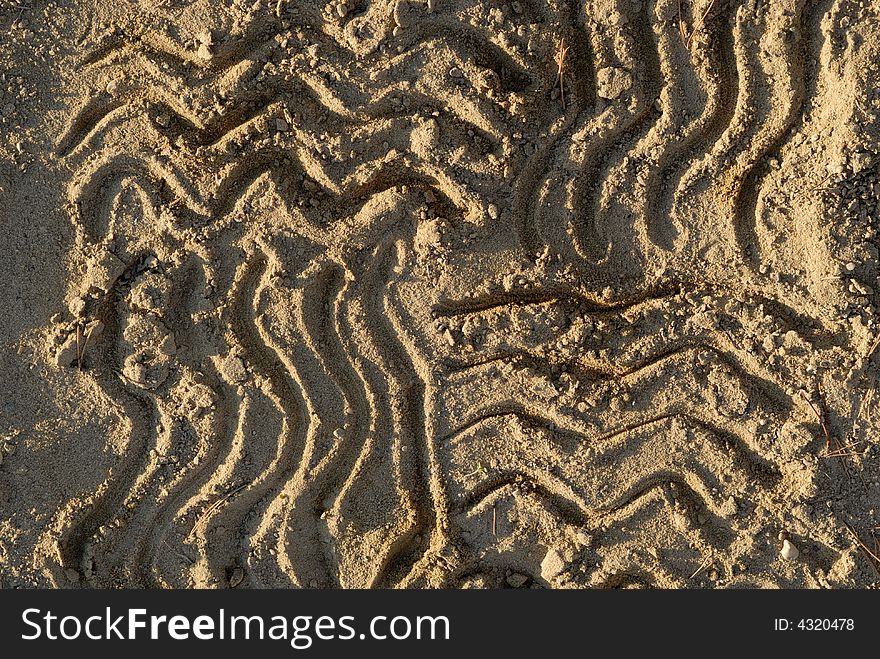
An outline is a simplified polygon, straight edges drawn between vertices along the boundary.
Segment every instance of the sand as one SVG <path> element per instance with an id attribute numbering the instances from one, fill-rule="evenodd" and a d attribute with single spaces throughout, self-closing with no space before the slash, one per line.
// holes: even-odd
<path id="1" fill-rule="evenodd" d="M 876 286 L 880 210 L 880 4 L 872 0 L 499 0 L 342 0 L 338 2 L 133 0 L 65 2 L 0 0 L 0 587 L 43 587 L 864 588 L 878 585 L 880 474 Z"/>

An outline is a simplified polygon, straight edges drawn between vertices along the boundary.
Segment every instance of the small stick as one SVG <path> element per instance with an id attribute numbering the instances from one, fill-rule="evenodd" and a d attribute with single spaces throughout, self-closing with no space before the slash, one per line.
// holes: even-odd
<path id="1" fill-rule="evenodd" d="M 880 557 L 875 553 L 868 548 L 861 540 L 854 530 L 848 523 L 844 521 L 843 524 L 848 530 L 851 534 L 859 546 L 871 559 L 878 564 L 880 564 Z"/>
<path id="2" fill-rule="evenodd" d="M 558 69 L 557 79 L 559 83 L 561 100 L 563 109 L 566 107 L 564 93 L 564 83 L 563 76 L 565 68 L 565 60 L 567 55 L 568 49 L 563 39 L 557 52 L 554 59 Z"/>
<path id="3" fill-rule="evenodd" d="M 858 452 L 854 449 L 865 442 L 863 439 L 862 441 L 854 442 L 844 445 L 840 445 L 833 451 L 825 451 L 819 456 L 825 458 L 834 457 L 849 456 L 854 457 L 858 455 Z"/>
<path id="4" fill-rule="evenodd" d="M 859 454 L 856 452 L 851 452 L 837 451 L 831 453 L 823 454 L 818 457 L 823 458 L 835 458 L 833 457 L 843 458 L 847 457 L 854 458 L 858 457 Z"/>
<path id="5" fill-rule="evenodd" d="M 822 414 L 823 421 L 827 416 L 827 407 L 824 396 L 822 392 L 821 386 L 817 380 L 816 387 L 819 398 L 820 410 Z M 846 473 L 847 477 L 851 478 L 852 475 L 844 457 L 842 455 L 840 459 L 842 467 Z M 840 451 L 842 447 L 840 441 L 834 438 L 833 443 L 835 447 L 834 451 Z M 826 439 L 830 438 L 830 434 L 823 422 L 823 428 L 826 435 Z"/>
<path id="6" fill-rule="evenodd" d="M 825 182 L 831 178 L 832 174 L 829 173 L 813 187 L 804 188 L 797 193 L 799 197 L 802 196 L 808 192 L 822 191 L 831 189 L 831 186 L 824 186 Z"/>
<path id="7" fill-rule="evenodd" d="M 79 369 L 81 370 L 81 360 L 82 362 L 81 353 L 81 348 L 80 344 L 81 338 L 81 327 L 79 321 L 77 321 L 76 328 L 76 350 L 77 364 Z"/>
<path id="8" fill-rule="evenodd" d="M 249 483 L 242 483 L 242 484 L 234 488 L 219 498 L 201 514 L 194 524 L 187 538 L 191 537 L 193 532 L 195 532 L 202 522 L 208 519 L 212 513 L 218 509 L 227 501 L 236 494 L 247 487 Z"/>
<path id="9" fill-rule="evenodd" d="M 685 43 L 686 49 L 690 50 L 690 44 L 695 33 L 697 29 L 703 25 L 707 16 L 713 7 L 716 0 L 711 0 L 706 8 L 700 17 L 699 21 L 695 24 L 688 37 Z"/>
<path id="10" fill-rule="evenodd" d="M 82 370 L 82 365 L 89 342 L 93 332 L 96 325 L 92 325 L 86 335 L 83 343 L 81 353 L 78 359 L 78 364 L 79 370 Z"/>
<path id="11" fill-rule="evenodd" d="M 694 578 L 704 569 L 708 566 L 711 560 L 711 556 L 707 556 L 694 573 L 690 576 L 690 580 Z"/>
<path id="12" fill-rule="evenodd" d="M 808 404 L 816 416 L 820 424 L 820 426 L 823 431 L 826 441 L 825 451 L 827 452 L 831 450 L 831 437 L 824 420 L 823 414 L 813 404 L 809 399 L 804 391 L 801 389 L 801 395 Z"/>
<path id="13" fill-rule="evenodd" d="M 492 530 L 493 536 L 497 535 L 496 530 L 496 505 L 493 504 L 492 511 Z"/>

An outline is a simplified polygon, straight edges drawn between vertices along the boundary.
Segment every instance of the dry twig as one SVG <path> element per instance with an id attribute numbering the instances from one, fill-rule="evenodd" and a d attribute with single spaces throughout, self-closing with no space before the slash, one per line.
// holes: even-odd
<path id="1" fill-rule="evenodd" d="M 711 556 L 707 556 L 700 565 L 697 569 L 690 577 L 690 579 L 693 579 L 709 565 L 711 561 Z"/>
<path id="2" fill-rule="evenodd" d="M 852 527 L 845 520 L 843 523 L 854 539 L 862 551 L 871 559 L 875 566 L 875 570 L 880 564 L 880 556 L 865 545 Z"/>
<path id="3" fill-rule="evenodd" d="M 825 437 L 826 442 L 825 449 L 826 453 L 831 451 L 831 445 L 832 443 L 831 436 L 826 425 L 823 412 L 819 410 L 807 396 L 803 389 L 801 391 L 801 395 L 808 404 L 816 416 Z"/>
<path id="4" fill-rule="evenodd" d="M 554 57 L 554 60 L 558 68 L 557 79 L 560 89 L 560 94 L 563 110 L 566 107 L 564 93 L 564 82 L 563 77 L 565 69 L 566 57 L 569 50 L 563 39 Z"/>
<path id="5" fill-rule="evenodd" d="M 81 344 L 81 338 L 82 334 L 81 325 L 79 321 L 77 321 L 76 326 L 76 355 L 77 367 L 81 370 L 82 357 Z"/>
<path id="6" fill-rule="evenodd" d="M 685 27 L 682 9 L 682 0 L 678 0 L 678 26 L 680 37 L 683 43 L 687 43 L 687 37 L 685 33 Z"/>
<path id="7" fill-rule="evenodd" d="M 226 493 L 218 499 L 206 509 L 203 512 L 197 519 L 194 524 L 187 537 L 188 539 L 198 528 L 204 522 L 217 510 L 226 502 L 239 492 L 245 489 L 248 485 L 248 483 L 242 483 L 242 484 L 234 488 Z"/>
<path id="8" fill-rule="evenodd" d="M 679 30 L 684 42 L 686 49 L 690 50 L 691 42 L 696 31 L 703 26 L 708 15 L 715 4 L 716 0 L 711 0 L 685 39 L 684 36 L 684 25 L 681 8 L 681 1 L 679 0 Z"/>
<path id="9" fill-rule="evenodd" d="M 83 370 L 82 369 L 83 362 L 88 345 L 94 330 L 97 324 L 92 324 L 85 336 L 82 346 L 81 350 L 78 357 L 78 366 L 79 370 Z"/>

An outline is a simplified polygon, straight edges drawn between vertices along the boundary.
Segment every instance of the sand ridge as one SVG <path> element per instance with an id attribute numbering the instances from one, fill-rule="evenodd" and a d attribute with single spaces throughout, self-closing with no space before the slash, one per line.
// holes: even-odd
<path id="1" fill-rule="evenodd" d="M 877 584 L 878 455 L 874 440 L 877 336 L 873 287 L 877 263 L 880 7 L 848 0 L 588 0 L 584 2 L 414 1 L 344 2 L 108 3 L 0 2 L 2 93 L 0 100 L 0 218 L 4 225 L 7 318 L 2 320 L 4 391 L 0 475 L 0 580 L 4 586 L 105 587 L 868 587 Z"/>

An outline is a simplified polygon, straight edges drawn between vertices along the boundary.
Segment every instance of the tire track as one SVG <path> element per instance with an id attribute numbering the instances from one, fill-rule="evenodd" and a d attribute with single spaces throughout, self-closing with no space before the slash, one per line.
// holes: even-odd
<path id="1" fill-rule="evenodd" d="M 136 553 L 134 562 L 140 570 L 142 581 L 150 587 L 169 587 L 174 584 L 155 572 L 155 564 L 168 532 L 176 517 L 187 511 L 186 503 L 199 498 L 199 493 L 232 451 L 240 412 L 239 400 L 233 395 L 231 385 L 225 382 L 215 368 L 203 366 L 202 376 L 207 387 L 211 390 L 216 410 L 210 442 L 198 450 L 195 457 L 170 485 L 165 486 L 167 494 L 163 499 L 157 498 L 155 510 L 150 520 L 130 530 L 140 533 L 142 538 Z M 197 274 L 191 269 L 184 277 L 183 281 L 172 288 L 173 303 L 169 307 L 175 314 L 175 318 L 169 320 L 171 329 L 180 336 L 186 332 L 187 323 L 185 319 L 193 315 L 192 295 Z"/>
<path id="2" fill-rule="evenodd" d="M 338 446 L 337 431 L 346 426 L 348 415 L 346 393 L 333 381 L 322 345 L 328 336 L 329 302 L 334 291 L 328 283 L 327 266 L 317 266 L 308 281 L 296 295 L 290 325 L 296 328 L 295 341 L 290 343 L 275 337 L 274 346 L 291 372 L 296 372 L 312 420 L 304 450 L 288 486 L 290 498 L 283 517 L 286 539 L 286 562 L 302 584 L 316 583 L 321 588 L 334 583 L 331 557 L 323 546 L 326 540 L 321 531 L 324 500 L 316 490 L 318 475 Z M 301 546 L 314 548 L 312 552 L 300 552 Z M 326 385 L 328 379 L 334 384 L 331 388 Z"/>
<path id="3" fill-rule="evenodd" d="M 363 362 L 364 378 L 374 412 L 371 435 L 334 506 L 331 529 L 338 540 L 347 543 L 341 547 L 342 558 L 359 546 L 359 540 L 351 536 L 351 522 L 347 523 L 348 533 L 339 521 L 347 518 L 358 519 L 357 507 L 350 503 L 357 494 L 361 479 L 372 473 L 371 481 L 391 475 L 395 491 L 382 496 L 396 498 L 398 509 L 390 518 L 383 520 L 377 529 L 384 529 L 375 541 L 380 545 L 370 575 L 364 575 L 368 585 L 388 587 L 406 577 L 426 548 L 426 539 L 413 543 L 416 534 L 429 532 L 434 528 L 433 509 L 430 493 L 422 490 L 431 480 L 422 463 L 425 437 L 420 400 L 424 400 L 424 388 L 404 348 L 386 319 L 383 297 L 361 299 L 359 308 L 347 314 L 355 332 L 362 331 L 368 340 L 361 349 L 366 350 L 372 363 Z M 373 266 L 357 274 L 366 289 L 384 290 L 391 266 L 390 247 L 383 243 L 378 247 Z M 343 587 L 352 578 L 343 572 Z M 379 523 L 375 521 L 361 520 L 361 523 Z M 355 543 L 352 549 L 346 548 L 351 541 Z M 389 442 L 385 446 L 377 438 Z"/>
<path id="4" fill-rule="evenodd" d="M 523 249 L 530 255 L 535 255 L 548 241 L 542 236 L 548 228 L 539 226 L 538 213 L 538 189 L 545 181 L 552 164 L 558 162 L 561 151 L 567 147 L 573 133 L 591 113 L 596 102 L 595 83 L 596 78 L 589 36 L 586 29 L 578 24 L 577 0 L 568 0 L 569 14 L 565 33 L 561 35 L 559 48 L 566 47 L 565 66 L 573 69 L 569 75 L 563 75 L 562 85 L 568 80 L 572 81 L 574 88 L 574 102 L 567 111 L 563 106 L 563 116 L 550 128 L 550 133 L 525 164 L 514 185 L 512 202 L 513 220 Z"/>
<path id="5" fill-rule="evenodd" d="M 259 290 L 262 286 L 268 269 L 268 261 L 265 254 L 258 249 L 248 254 L 248 262 L 242 269 L 238 284 L 238 293 L 232 296 L 229 321 L 236 337 L 240 341 L 251 368 L 267 381 L 269 394 L 283 414 L 283 430 L 279 439 L 276 459 L 271 466 L 252 487 L 261 491 L 266 505 L 270 505 L 285 488 L 302 458 L 307 446 L 307 434 L 310 424 L 305 400 L 278 356 L 265 340 L 253 316 Z M 301 585 L 297 575 L 288 574 L 293 583 Z"/>
<path id="6" fill-rule="evenodd" d="M 131 423 L 128 452 L 103 483 L 90 510 L 83 496 L 58 515 L 60 567 L 84 570 L 97 529 L 112 523 L 100 570 L 123 583 L 324 587 L 433 585 L 481 568 L 456 536 L 459 519 L 509 487 L 535 491 L 569 526 L 597 528 L 626 522 L 676 483 L 688 510 L 708 511 L 711 530 L 685 532 L 702 551 L 741 531 L 724 522 L 721 496 L 744 487 L 757 502 L 787 493 L 777 447 L 766 448 L 765 427 L 801 420 L 782 371 L 753 339 L 764 324 L 820 348 L 841 339 L 746 281 L 741 288 L 673 280 L 692 267 L 694 240 L 677 238 L 692 223 L 757 263 L 762 237 L 756 211 L 772 157 L 779 155 L 813 95 L 807 58 L 816 52 L 816 24 L 834 0 L 762 2 L 752 20 L 744 3 L 720 3 L 704 18 L 710 42 L 687 49 L 670 18 L 675 0 L 603 2 L 610 14 L 594 17 L 592 4 L 569 1 L 521 10 L 475 6 L 395 30 L 389 1 L 337 19 L 309 11 L 289 30 L 273 19 L 215 47 L 209 62 L 167 37 L 111 35 L 83 62 L 98 88 L 112 75 L 123 79 L 120 89 L 99 92 L 72 112 L 55 152 L 75 174 L 67 191 L 81 259 L 111 250 L 116 235 L 173 261 L 198 252 L 173 280 L 170 322 L 176 339 L 204 332 L 217 342 L 200 354 L 183 354 L 175 378 L 143 396 L 102 371 L 94 377 Z M 197 383 L 212 391 L 216 412 L 200 421 L 176 421 L 189 374 L 204 371 Z M 102 310 L 107 364 L 118 361 L 124 280 Z M 571 48 L 562 113 L 542 100 L 560 83 L 545 55 L 563 42 Z M 192 458 L 170 477 L 150 446 Z M 512 228 L 510 254 L 485 252 L 490 241 Z M 243 358 L 244 380 L 225 373 L 223 355 Z M 622 569 L 592 576 L 597 584 L 616 585 L 626 578 Z M 673 579 L 643 566 L 635 577 L 652 584 Z M 699 219 L 691 199 L 724 201 Z M 194 291 L 210 289 L 218 308 L 206 312 Z M 131 227 L 114 216 L 132 194 Z M 456 276 L 481 278 L 472 297 Z M 467 466 L 490 464 L 474 483 Z M 646 264 L 661 273 L 635 281 Z M 754 304 L 755 315 L 727 309 Z M 791 28 L 794 40 L 770 32 Z M 609 529 L 608 552 L 618 550 Z"/>
<path id="7" fill-rule="evenodd" d="M 609 247 L 606 236 L 601 224 L 601 211 L 602 177 L 610 175 L 612 158 L 620 158 L 625 145 L 633 143 L 656 123 L 662 113 L 656 108 L 663 86 L 660 61 L 649 14 L 651 2 L 646 2 L 644 10 L 632 21 L 635 34 L 631 37 L 639 51 L 638 59 L 644 64 L 641 74 L 643 88 L 637 105 L 626 123 L 606 132 L 600 142 L 591 148 L 593 163 L 576 184 L 574 200 L 576 211 L 580 218 L 575 227 L 575 243 L 579 253 L 590 262 L 602 261 L 607 255 Z"/>
<path id="8" fill-rule="evenodd" d="M 710 50 L 716 55 L 715 61 L 708 63 L 708 78 L 711 82 L 707 90 L 707 104 L 693 131 L 686 136 L 678 148 L 664 154 L 651 174 L 646 186 L 645 199 L 649 201 L 646 214 L 647 234 L 651 241 L 663 249 L 672 250 L 674 241 L 669 238 L 674 234 L 673 218 L 676 191 L 681 180 L 690 165 L 700 160 L 701 155 L 708 154 L 728 127 L 733 118 L 738 90 L 738 76 L 734 54 L 732 27 L 722 12 L 718 11 L 705 25 L 712 31 L 714 47 Z M 654 211 L 649 209 L 653 199 Z"/>
<path id="9" fill-rule="evenodd" d="M 105 329 L 95 352 L 106 355 L 106 363 L 102 364 L 97 374 L 99 384 L 111 400 L 120 405 L 130 426 L 125 455 L 94 495 L 95 502 L 78 513 L 79 519 L 69 519 L 78 515 L 71 511 L 63 514 L 55 523 L 61 527 L 58 545 L 62 567 L 84 571 L 86 546 L 99 530 L 118 514 L 133 484 L 147 463 L 149 449 L 157 440 L 158 410 L 147 397 L 134 394 L 120 384 L 118 373 L 109 364 L 118 363 L 117 353 L 118 338 L 121 334 L 117 305 L 127 291 L 130 280 L 142 263 L 138 262 L 126 269 L 113 285 L 111 293 L 97 311 L 96 316 L 103 324 Z"/>
<path id="10" fill-rule="evenodd" d="M 805 102 L 805 62 L 809 47 L 809 39 L 807 31 L 809 25 L 806 0 L 797 3 L 792 23 L 796 36 L 797 44 L 793 51 L 794 56 L 788 59 L 793 62 L 789 73 L 792 97 L 786 104 L 786 112 L 771 132 L 764 140 L 761 148 L 754 156 L 751 163 L 742 175 L 733 203 L 733 212 L 736 240 L 747 261 L 752 269 L 757 269 L 760 253 L 756 231 L 757 214 L 756 209 L 761 183 L 770 170 L 769 161 L 787 139 L 789 132 L 801 115 Z M 826 8 L 831 0 L 827 0 L 821 6 Z"/>

